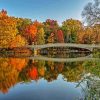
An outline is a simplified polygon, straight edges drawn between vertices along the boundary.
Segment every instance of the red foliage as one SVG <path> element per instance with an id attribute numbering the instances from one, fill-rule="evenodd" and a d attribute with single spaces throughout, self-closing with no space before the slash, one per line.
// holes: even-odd
<path id="1" fill-rule="evenodd" d="M 26 59 L 16 58 L 10 58 L 9 60 L 9 64 L 13 67 L 14 67 L 19 71 L 20 71 L 25 67 L 27 63 Z"/>
<path id="2" fill-rule="evenodd" d="M 43 26 L 44 25 L 40 22 L 38 22 L 37 20 L 33 22 L 33 25 L 38 28 Z"/>
<path id="3" fill-rule="evenodd" d="M 32 24 L 27 27 L 24 35 L 25 37 L 28 41 L 31 46 L 32 42 L 34 42 L 36 37 L 37 29 L 37 27 L 33 24 Z"/>
<path id="4" fill-rule="evenodd" d="M 58 42 L 63 43 L 64 43 L 64 38 L 62 30 L 58 30 L 57 33 Z"/>
<path id="5" fill-rule="evenodd" d="M 28 73 L 30 78 L 33 80 L 37 80 L 38 78 L 38 71 L 36 67 L 34 67 L 28 72 L 30 73 Z"/>

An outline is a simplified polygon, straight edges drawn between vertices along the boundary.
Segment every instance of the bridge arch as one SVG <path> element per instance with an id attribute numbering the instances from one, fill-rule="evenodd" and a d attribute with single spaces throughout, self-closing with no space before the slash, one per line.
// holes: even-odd
<path id="1" fill-rule="evenodd" d="M 53 43 L 55 44 L 48 43 L 50 44 L 37 45 L 29 45 L 26 47 L 33 49 L 37 49 L 35 50 L 40 49 L 52 47 L 74 47 L 79 48 L 86 49 L 90 51 L 92 51 L 94 47 L 95 48 L 100 48 L 100 45 L 88 44 L 82 44 L 68 43 Z"/>

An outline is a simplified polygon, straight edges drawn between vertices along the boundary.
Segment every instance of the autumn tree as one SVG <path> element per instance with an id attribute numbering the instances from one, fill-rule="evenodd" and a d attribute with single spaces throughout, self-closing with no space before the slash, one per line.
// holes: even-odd
<path id="1" fill-rule="evenodd" d="M 50 43 L 54 43 L 55 41 L 55 34 L 54 33 L 50 33 L 50 35 L 48 37 L 47 42 Z"/>
<path id="2" fill-rule="evenodd" d="M 24 37 L 20 36 L 22 35 L 18 35 L 13 39 L 12 40 L 9 44 L 10 46 L 10 48 L 18 47 L 22 47 L 26 45 L 27 43 L 27 42 Z"/>
<path id="3" fill-rule="evenodd" d="M 33 22 L 34 26 L 38 27 L 37 28 L 36 39 L 35 37 L 36 41 L 35 39 L 35 44 L 39 44 L 37 45 L 42 44 L 46 43 L 45 42 L 45 32 L 43 26 L 44 28 L 44 25 L 36 20 L 36 21 Z"/>
<path id="4" fill-rule="evenodd" d="M 53 40 L 54 42 L 52 43 L 56 42 L 56 33 L 59 27 L 59 26 L 56 20 L 47 19 L 43 24 L 44 24 L 45 37 L 46 43 L 48 43 L 48 39 L 52 37 L 50 36 L 52 32 L 54 34 L 54 38 L 51 38 L 55 40 Z"/>
<path id="5" fill-rule="evenodd" d="M 77 34 L 78 34 L 77 37 L 77 43 L 82 43 L 83 45 L 84 41 L 83 38 L 85 34 L 85 30 L 84 29 L 80 29 L 82 30 L 79 30 Z"/>
<path id="6" fill-rule="evenodd" d="M 95 37 L 94 40 L 95 43 L 100 43 L 100 24 L 96 24 L 91 28 L 93 28 L 93 32 Z"/>
<path id="7" fill-rule="evenodd" d="M 64 38 L 65 42 L 76 42 L 77 38 L 77 32 L 82 29 L 82 24 L 79 20 L 69 19 L 67 20 L 62 23 L 62 29 L 64 33 Z"/>
<path id="8" fill-rule="evenodd" d="M 85 30 L 85 34 L 83 38 L 84 42 L 85 43 L 89 44 L 93 42 L 95 38 L 95 36 L 93 32 L 93 28 L 91 27 L 86 27 Z"/>
<path id="9" fill-rule="evenodd" d="M 45 43 L 44 34 L 45 36 L 44 31 L 44 29 L 42 28 L 40 28 L 37 33 L 37 38 L 36 36 L 37 40 L 37 44 L 44 44 Z"/>
<path id="10" fill-rule="evenodd" d="M 63 32 L 62 30 L 58 30 L 57 33 L 57 42 L 62 43 L 64 43 L 64 39 Z"/>
<path id="11" fill-rule="evenodd" d="M 77 43 L 81 43 L 90 44 L 96 43 L 96 33 L 95 35 L 93 27 L 84 27 L 84 29 L 80 30 L 78 33 L 77 39 Z"/>
<path id="12" fill-rule="evenodd" d="M 17 23 L 18 34 L 23 35 L 25 32 L 25 30 L 29 24 L 30 25 L 32 23 L 31 19 L 23 18 L 15 18 L 15 19 Z"/>
<path id="13" fill-rule="evenodd" d="M 32 45 L 33 42 L 35 42 L 37 30 L 37 28 L 33 23 L 29 25 L 28 25 L 25 30 L 24 36 L 27 40 L 30 46 L 31 45 Z"/>
<path id="14" fill-rule="evenodd" d="M 17 30 L 16 26 L 16 22 L 13 18 L 8 16 L 7 13 L 7 11 L 3 10 L 0 12 L 0 47 L 4 47 L 5 48 L 9 47 L 9 45 L 12 40 L 13 39 L 14 39 L 18 31 Z"/>

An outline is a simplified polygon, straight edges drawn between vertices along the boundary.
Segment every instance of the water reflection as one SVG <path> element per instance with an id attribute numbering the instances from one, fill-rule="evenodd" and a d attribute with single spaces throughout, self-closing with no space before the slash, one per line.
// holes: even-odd
<path id="1" fill-rule="evenodd" d="M 51 83 L 53 87 L 53 83 L 59 84 L 60 86 L 53 89 L 54 88 L 50 89 L 53 91 L 55 89 L 60 88 L 59 92 L 60 91 L 62 91 L 62 93 L 66 92 L 62 90 L 64 90 L 68 88 L 69 86 L 69 90 L 65 91 L 68 92 L 71 89 L 72 92 L 74 89 L 74 93 L 71 95 L 76 98 L 81 97 L 80 95 L 81 93 L 79 91 L 81 91 L 81 89 L 80 87 L 76 89 L 75 86 L 76 86 L 75 84 L 80 82 L 82 80 L 83 76 L 89 73 L 92 75 L 99 77 L 100 77 L 100 61 L 89 61 L 71 62 L 55 62 L 51 61 L 35 60 L 30 59 L 26 58 L 0 58 L 0 91 L 4 94 L 9 94 L 10 92 L 9 90 L 14 88 L 11 87 L 15 86 L 15 88 L 17 84 L 20 83 L 24 85 L 26 84 L 24 83 L 30 83 L 31 85 L 28 86 L 30 87 L 32 84 L 33 83 L 33 85 L 35 81 L 36 83 L 34 84 L 42 83 L 41 84 L 40 86 L 44 86 L 44 82 L 46 81 L 48 86 L 51 85 L 48 83 Z M 65 86 L 65 89 L 64 88 L 63 84 L 66 84 L 67 86 L 67 88 Z M 61 93 L 60 97 L 63 97 L 63 94 L 62 95 Z M 39 82 L 42 80 L 43 83 Z M 53 99 L 53 94 L 51 96 Z M 70 99 L 70 100 L 74 100 L 75 99 Z M 45 87 L 45 89 L 49 89 L 47 88 Z M 69 97 L 71 98 L 71 96 L 67 96 Z M 64 100 L 66 100 L 67 99 L 62 99 Z M 58 81 L 58 82 L 56 81 L 57 79 Z M 68 85 L 69 83 L 71 85 Z M 98 83 L 99 87 L 100 87 L 100 86 Z M 75 93 L 76 90 L 78 93 L 77 92 Z M 0 99 L 0 100 L 4 100 L 2 99 Z M 61 99 L 57 99 L 60 100 L 62 100 Z M 36 88 L 35 85 L 34 87 Z M 61 83 L 62 85 L 60 85 Z M 2 97 L 1 95 L 0 97 Z M 45 98 L 44 100 L 46 100 Z M 55 95 L 54 96 L 55 98 Z"/>
<path id="2" fill-rule="evenodd" d="M 77 48 L 72 48 L 68 47 L 70 48 L 66 47 L 62 47 L 54 48 L 56 47 L 52 47 L 50 48 L 46 48 L 39 50 L 39 52 L 38 53 L 44 56 L 45 55 L 49 57 L 56 58 L 71 58 L 82 57 L 87 56 L 91 54 L 91 51 L 85 49 Z"/>

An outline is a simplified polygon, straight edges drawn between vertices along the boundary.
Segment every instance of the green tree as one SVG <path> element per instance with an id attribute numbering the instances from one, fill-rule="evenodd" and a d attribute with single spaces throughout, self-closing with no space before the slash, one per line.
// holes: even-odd
<path id="1" fill-rule="evenodd" d="M 44 35 L 45 35 L 44 33 L 44 29 L 42 28 L 40 28 L 37 33 L 37 37 L 36 35 L 37 40 L 37 44 L 44 44 L 45 42 Z"/>
<path id="2" fill-rule="evenodd" d="M 77 41 L 77 32 L 82 29 L 82 24 L 79 20 L 69 19 L 65 21 L 62 23 L 62 29 L 64 33 L 64 38 L 65 42 L 72 42 L 72 43 Z"/>

